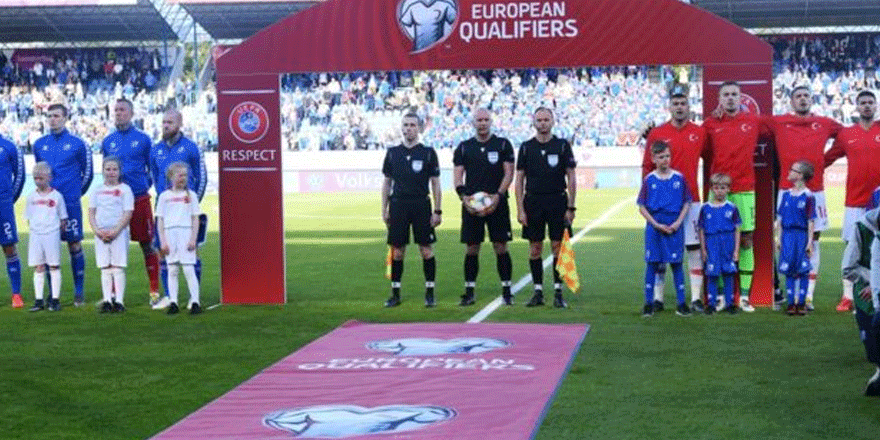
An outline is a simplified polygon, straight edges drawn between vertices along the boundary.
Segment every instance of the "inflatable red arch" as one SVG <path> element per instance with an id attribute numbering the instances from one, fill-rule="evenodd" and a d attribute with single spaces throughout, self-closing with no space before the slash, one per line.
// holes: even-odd
<path id="1" fill-rule="evenodd" d="M 763 111 L 772 112 L 772 47 L 743 29 L 702 9 L 674 0 L 544 0 L 499 2 L 490 0 L 330 0 L 272 24 L 217 59 L 222 303 L 231 304 L 286 302 L 279 95 L 279 74 L 294 72 L 326 72 L 406 70 L 525 68 L 625 65 L 695 64 L 703 66 L 704 112 L 717 106 L 717 85 L 726 80 L 737 80 Z M 770 158 L 762 145 L 756 153 L 758 180 L 765 185 L 757 190 L 758 229 L 756 233 L 756 263 L 752 302 L 765 305 L 772 301 L 772 196 Z"/>

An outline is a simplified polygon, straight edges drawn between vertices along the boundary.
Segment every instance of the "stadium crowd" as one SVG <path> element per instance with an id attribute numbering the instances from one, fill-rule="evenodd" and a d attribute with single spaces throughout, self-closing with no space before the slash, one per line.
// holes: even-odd
<path id="1" fill-rule="evenodd" d="M 665 95 L 673 83 L 691 83 L 691 107 L 698 122 L 702 113 L 699 70 L 665 65 L 657 69 L 634 67 L 476 71 L 447 71 L 333 74 L 292 74 L 282 77 L 282 143 L 285 150 L 381 149 L 401 141 L 397 121 L 402 113 L 414 109 L 426 122 L 424 142 L 438 148 L 451 148 L 468 137 L 467 122 L 474 107 L 487 106 L 498 114 L 498 132 L 517 143 L 529 138 L 530 105 L 544 105 L 557 109 L 557 132 L 577 146 L 635 145 L 645 127 L 663 122 L 665 115 Z M 136 125 L 156 139 L 161 132 L 161 114 L 168 107 L 180 108 L 188 124 L 184 129 L 203 150 L 216 149 L 216 95 L 211 84 L 200 94 L 193 81 L 174 80 L 169 87 L 161 86 L 163 68 L 158 51 L 132 48 L 109 49 L 75 49 L 52 52 L 50 62 L 45 53 L 0 55 L 0 133 L 28 152 L 35 139 L 46 132 L 45 107 L 52 102 L 66 102 L 72 111 L 70 125 L 94 151 L 112 125 L 111 108 L 116 98 L 125 97 L 135 103 Z M 814 113 L 848 124 L 857 116 L 853 96 L 864 88 L 875 88 L 880 80 L 876 68 L 880 58 L 880 34 L 865 33 L 852 35 L 770 36 L 766 39 L 774 48 L 774 114 L 787 113 L 788 95 L 795 85 L 809 84 L 815 94 Z"/>

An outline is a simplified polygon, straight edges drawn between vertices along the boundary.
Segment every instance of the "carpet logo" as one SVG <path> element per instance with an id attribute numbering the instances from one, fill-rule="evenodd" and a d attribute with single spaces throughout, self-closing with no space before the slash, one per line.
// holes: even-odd
<path id="1" fill-rule="evenodd" d="M 230 130 L 236 139 L 242 142 L 250 144 L 259 141 L 267 134 L 269 127 L 269 120 L 268 113 L 264 107 L 258 103 L 250 101 L 240 103 L 234 107 L 229 116 L 229 124 Z"/>
<path id="2" fill-rule="evenodd" d="M 414 338 L 394 339 L 375 341 L 366 344 L 366 348 L 371 350 L 392 353 L 399 356 L 432 356 L 448 354 L 470 354 L 483 353 L 511 346 L 511 342 L 500 339 L 477 337 L 468 337 L 466 338 L 443 339 L 425 338 Z"/>
<path id="3" fill-rule="evenodd" d="M 456 411 L 449 408 L 427 405 L 392 405 L 369 408 L 353 405 L 325 405 L 273 412 L 263 417 L 263 426 L 292 433 L 293 437 L 308 439 L 337 439 L 376 434 L 393 434 L 424 429 L 449 420 L 456 416 Z"/>
<path id="4" fill-rule="evenodd" d="M 413 43 L 412 54 L 425 51 L 448 38 L 452 33 L 459 14 L 457 0 L 403 0 L 398 3 L 397 14 L 397 21 L 402 31 Z"/>

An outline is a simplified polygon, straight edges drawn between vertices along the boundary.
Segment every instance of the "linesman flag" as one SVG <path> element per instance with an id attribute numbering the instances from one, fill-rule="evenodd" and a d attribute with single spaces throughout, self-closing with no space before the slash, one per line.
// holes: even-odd
<path id="1" fill-rule="evenodd" d="M 579 276 L 577 271 L 574 252 L 570 240 L 570 235 L 569 228 L 565 228 L 563 238 L 556 267 L 558 273 L 569 289 L 573 292 L 579 292 L 580 286 Z"/>
<path id="2" fill-rule="evenodd" d="M 388 252 L 386 257 L 385 278 L 390 280 L 391 279 L 392 267 L 392 248 L 390 245 L 388 248 Z"/>

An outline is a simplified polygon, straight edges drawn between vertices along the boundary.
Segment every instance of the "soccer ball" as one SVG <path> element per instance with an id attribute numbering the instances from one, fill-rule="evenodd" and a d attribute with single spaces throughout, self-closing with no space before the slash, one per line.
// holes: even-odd
<path id="1" fill-rule="evenodd" d="M 481 212 L 488 208 L 492 203 L 492 198 L 485 192 L 480 191 L 473 194 L 468 202 L 469 206 L 476 211 Z"/>

